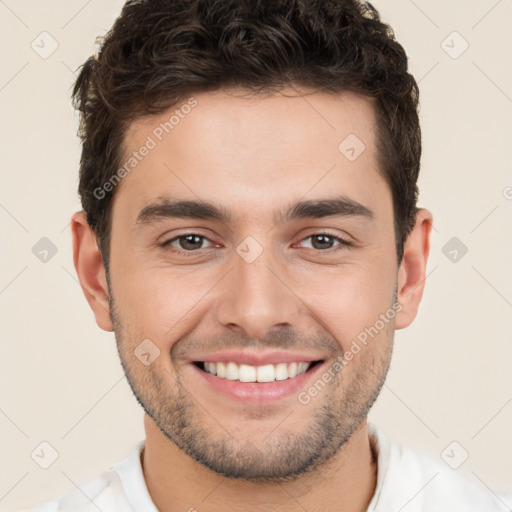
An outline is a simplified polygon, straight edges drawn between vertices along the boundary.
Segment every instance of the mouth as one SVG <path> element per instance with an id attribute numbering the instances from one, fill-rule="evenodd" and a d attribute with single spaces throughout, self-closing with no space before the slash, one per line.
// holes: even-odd
<path id="1" fill-rule="evenodd" d="M 279 361 L 267 362 L 258 361 L 258 366 L 243 363 L 226 360 L 221 356 L 216 356 L 217 361 L 191 361 L 190 367 L 196 375 L 196 382 L 204 391 L 205 397 L 209 397 L 216 402 L 221 397 L 240 403 L 258 405 L 276 403 L 285 399 L 289 400 L 311 385 L 326 363 L 324 359 L 305 361 Z"/>
<path id="2" fill-rule="evenodd" d="M 269 383 L 293 379 L 310 371 L 316 366 L 324 362 L 322 360 L 308 361 L 282 362 L 275 364 L 268 364 L 256 366 L 245 364 L 240 364 L 230 361 L 219 362 L 209 361 L 194 361 L 193 364 L 203 372 L 221 379 L 232 381 L 237 381 L 243 383 Z"/>

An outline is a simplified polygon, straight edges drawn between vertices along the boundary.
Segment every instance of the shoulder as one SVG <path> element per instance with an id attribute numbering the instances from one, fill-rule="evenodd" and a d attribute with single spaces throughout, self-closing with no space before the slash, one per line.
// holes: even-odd
<path id="1" fill-rule="evenodd" d="M 23 512 L 85 512 L 103 510 L 115 510 L 121 512 L 134 512 L 127 500 L 125 499 L 121 481 L 117 473 L 110 468 L 101 475 L 86 481 L 77 487 L 58 496 L 49 501 L 40 504 Z"/>
<path id="2" fill-rule="evenodd" d="M 84 482 L 72 489 L 50 500 L 20 512 L 85 512 L 103 510 L 114 510 L 118 512 L 132 512 L 136 509 L 141 512 L 155 512 L 156 510 L 150 499 L 145 483 L 140 461 L 140 453 L 145 441 L 141 441 L 136 444 L 127 458 L 110 466 L 105 472 Z"/>
<path id="3" fill-rule="evenodd" d="M 441 462 L 408 448 L 402 448 L 402 471 L 410 472 L 415 478 L 417 484 L 422 484 L 417 487 L 418 491 L 422 490 L 423 495 L 419 501 L 423 501 L 426 510 L 439 510 L 454 511 L 463 509 L 472 512 L 486 511 L 491 512 L 512 512 L 512 495 L 507 495 L 497 492 L 483 484 L 472 480 Z"/>
<path id="4" fill-rule="evenodd" d="M 368 429 L 371 441 L 378 447 L 378 483 L 374 503 L 376 512 L 384 511 L 391 505 L 407 512 L 425 511 L 432 512 L 484 512 L 512 512 L 512 495 L 496 492 L 482 483 L 475 482 L 442 462 L 404 446 L 391 442 L 383 432 L 373 425 L 369 425 Z"/>

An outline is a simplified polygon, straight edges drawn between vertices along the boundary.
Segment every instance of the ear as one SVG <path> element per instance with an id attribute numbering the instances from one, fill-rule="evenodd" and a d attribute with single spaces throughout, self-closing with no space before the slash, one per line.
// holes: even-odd
<path id="1" fill-rule="evenodd" d="M 71 222 L 73 249 L 73 256 L 74 264 L 82 289 L 89 304 L 95 316 L 96 321 L 99 327 L 106 331 L 113 331 L 113 326 L 110 314 L 110 310 L 108 298 L 108 289 L 106 275 L 100 250 L 99 250 L 96 237 L 94 233 L 87 222 L 85 212 L 78 212 L 73 215 Z"/>
<path id="2" fill-rule="evenodd" d="M 398 273 L 398 283 L 397 300 L 403 308 L 397 312 L 396 318 L 395 329 L 401 329 L 410 325 L 416 317 L 423 292 L 425 284 L 427 262 L 430 249 L 430 237 L 433 220 L 433 216 L 431 212 L 422 208 L 417 211 L 415 225 L 408 237 L 404 245 L 404 255 Z"/>

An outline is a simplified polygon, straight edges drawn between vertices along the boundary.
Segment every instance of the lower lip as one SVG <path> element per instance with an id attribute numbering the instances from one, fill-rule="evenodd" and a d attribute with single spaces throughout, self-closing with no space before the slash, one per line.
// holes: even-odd
<path id="1" fill-rule="evenodd" d="M 273 402 L 297 393 L 305 387 L 308 381 L 316 375 L 324 363 L 318 363 L 311 369 L 302 374 L 295 377 L 283 380 L 264 383 L 253 382 L 247 383 L 218 377 L 204 371 L 199 368 L 194 364 L 190 364 L 196 372 L 205 383 L 210 386 L 217 392 L 234 399 L 247 403 L 255 403 L 259 404 Z"/>

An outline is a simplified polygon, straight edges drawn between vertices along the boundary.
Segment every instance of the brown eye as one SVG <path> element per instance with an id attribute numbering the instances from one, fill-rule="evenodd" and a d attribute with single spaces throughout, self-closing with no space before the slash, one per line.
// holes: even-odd
<path id="1" fill-rule="evenodd" d="M 302 242 L 307 240 L 311 240 L 310 244 L 310 248 L 321 251 L 325 251 L 331 249 L 336 249 L 351 245 L 349 242 L 339 237 L 335 236 L 325 233 L 317 233 L 303 239 Z"/>
<path id="2" fill-rule="evenodd" d="M 198 235 L 194 233 L 189 234 L 181 235 L 163 243 L 162 246 L 172 246 L 179 250 L 183 250 L 187 252 L 195 251 L 203 248 L 203 241 L 208 240 L 206 237 Z"/>
<path id="3" fill-rule="evenodd" d="M 339 249 L 344 249 L 349 248 L 352 244 L 346 240 L 337 236 L 332 235 L 328 233 L 316 233 L 314 234 L 302 239 L 301 244 L 306 244 L 302 246 L 308 248 L 321 252 L 333 252 Z"/>
<path id="4" fill-rule="evenodd" d="M 328 249 L 332 247 L 334 242 L 334 238 L 328 235 L 318 234 L 320 235 L 314 235 L 311 237 L 312 241 L 312 246 L 316 249 Z"/>
<path id="5" fill-rule="evenodd" d="M 180 247 L 186 250 L 193 250 L 201 248 L 203 240 L 203 238 L 197 235 L 191 234 L 193 235 L 189 235 L 183 236 L 178 238 Z"/>

